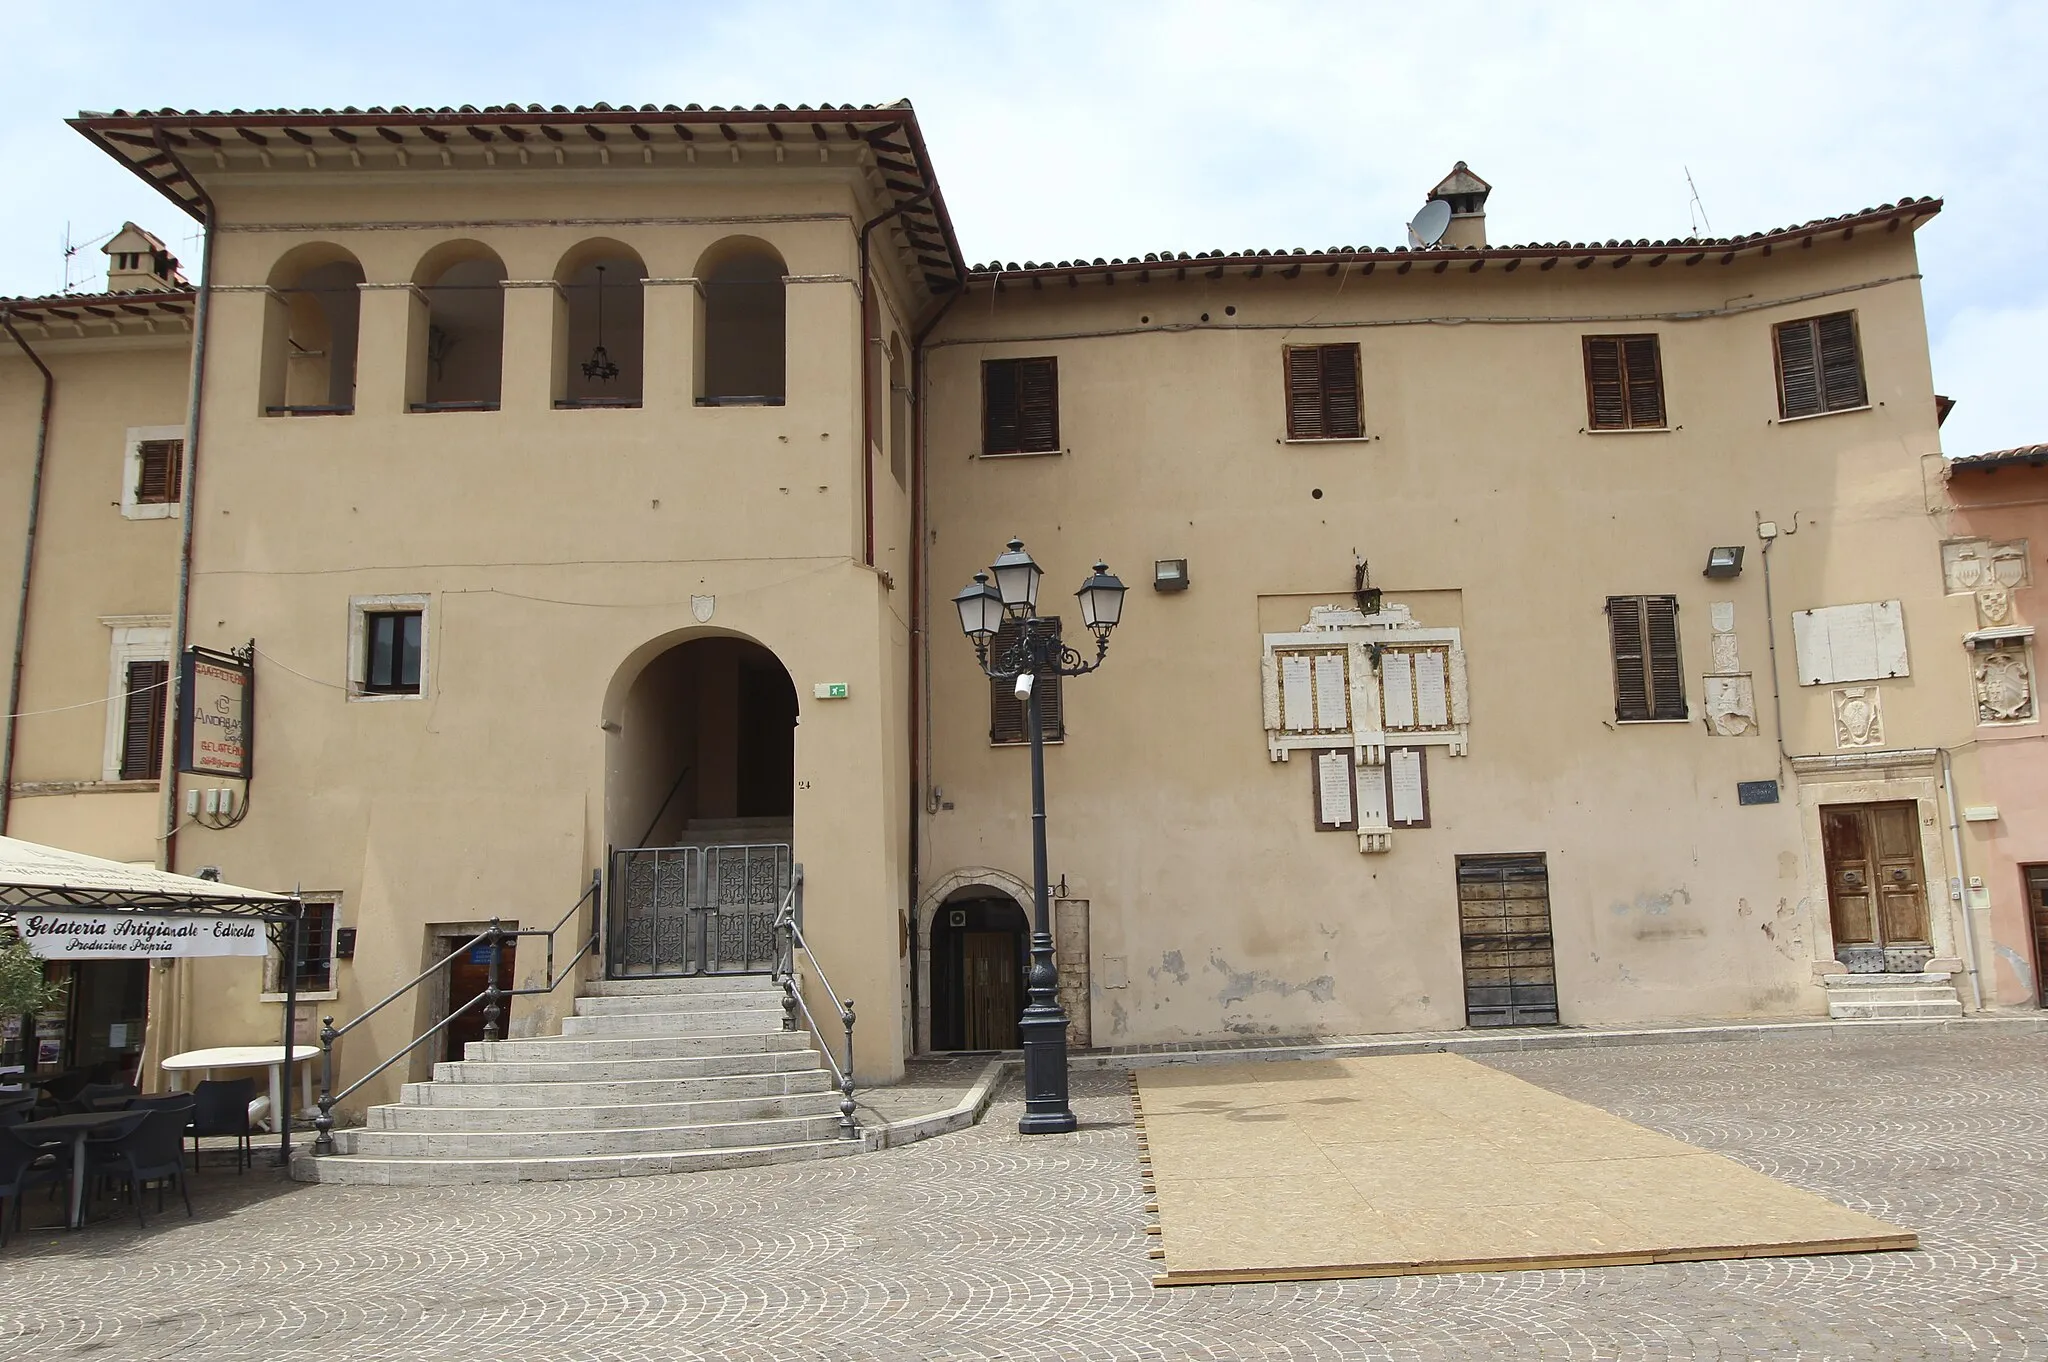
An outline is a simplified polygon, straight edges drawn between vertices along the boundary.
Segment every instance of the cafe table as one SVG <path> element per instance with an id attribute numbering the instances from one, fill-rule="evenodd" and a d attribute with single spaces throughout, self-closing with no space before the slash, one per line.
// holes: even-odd
<path id="1" fill-rule="evenodd" d="M 68 1138 L 72 1141 L 71 1194 L 68 1225 L 72 1230 L 81 1227 L 83 1216 L 83 1191 L 86 1172 L 86 1141 L 95 1132 L 133 1123 L 148 1113 L 129 1110 L 70 1114 L 17 1124 L 12 1129 L 23 1140 L 30 1143 L 49 1143 L 54 1138 Z"/>
<path id="2" fill-rule="evenodd" d="M 269 1069 L 270 1120 L 274 1131 L 285 1110 L 285 1080 L 283 1071 L 288 1063 L 302 1065 L 303 1109 L 313 1106 L 311 1061 L 321 1053 L 318 1046 L 294 1045 L 288 1062 L 283 1045 L 253 1045 L 210 1048 L 177 1054 L 164 1059 L 160 1065 L 173 1091 L 180 1091 L 182 1074 L 198 1071 L 203 1079 L 210 1078 L 213 1070 L 261 1067 Z"/>

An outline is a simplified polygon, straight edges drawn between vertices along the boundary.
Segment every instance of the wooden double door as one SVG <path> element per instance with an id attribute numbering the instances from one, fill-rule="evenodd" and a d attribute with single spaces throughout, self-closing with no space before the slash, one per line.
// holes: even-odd
<path id="1" fill-rule="evenodd" d="M 1820 817 L 1833 934 L 1838 958 L 1857 972 L 1909 972 L 1920 969 L 1931 954 L 1929 916 L 1917 805 L 1911 801 L 1821 806 Z"/>

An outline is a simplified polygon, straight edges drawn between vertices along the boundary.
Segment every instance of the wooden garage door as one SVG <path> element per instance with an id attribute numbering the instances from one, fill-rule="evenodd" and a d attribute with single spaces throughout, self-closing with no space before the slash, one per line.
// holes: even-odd
<path id="1" fill-rule="evenodd" d="M 1472 1027 L 1551 1025 L 1558 1023 L 1556 977 L 1548 900 L 1547 867 L 1543 854 L 1459 857 L 1457 871 L 1467 1022 Z"/>

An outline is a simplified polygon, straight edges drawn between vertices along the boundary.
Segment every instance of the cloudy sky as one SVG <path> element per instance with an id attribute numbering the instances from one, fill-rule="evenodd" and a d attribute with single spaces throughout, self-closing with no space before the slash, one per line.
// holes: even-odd
<path id="1" fill-rule="evenodd" d="M 192 224 L 60 122 L 80 109 L 610 102 L 785 103 L 914 100 L 965 249 L 973 260 L 1124 255 L 1145 250 L 1397 244 L 1425 189 L 1462 158 L 1494 184 L 1488 234 L 1498 242 L 1736 234 L 1853 210 L 1908 194 L 1945 196 L 1948 209 L 1919 233 L 1937 389 L 1960 399 L 1943 435 L 1951 455 L 2048 440 L 2048 258 L 2048 104 L 2048 5 L 1887 0 L 1677 9 L 1636 4 L 1199 3 L 813 4 L 622 0 L 593 4 L 215 6 L 179 13 L 6 0 L 10 77 L 0 89 L 0 144 L 14 178 L 0 201 L 0 294 L 56 292 L 65 285 L 64 234 L 88 243 L 132 217 L 196 262 Z M 90 287 L 102 259 L 94 251 L 71 282 Z"/>

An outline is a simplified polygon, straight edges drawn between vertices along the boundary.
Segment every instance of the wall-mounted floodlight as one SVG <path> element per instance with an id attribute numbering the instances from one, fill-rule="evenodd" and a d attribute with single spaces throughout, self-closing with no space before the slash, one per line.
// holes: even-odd
<path id="1" fill-rule="evenodd" d="M 1719 546 L 1711 548 L 1706 567 L 1703 572 L 1704 577 L 1718 579 L 1734 578 L 1740 575 L 1745 548 L 1739 546 Z"/>
<path id="2" fill-rule="evenodd" d="M 1155 560 L 1155 590 L 1161 592 L 1173 592 L 1186 590 L 1190 584 L 1186 559 Z"/>

